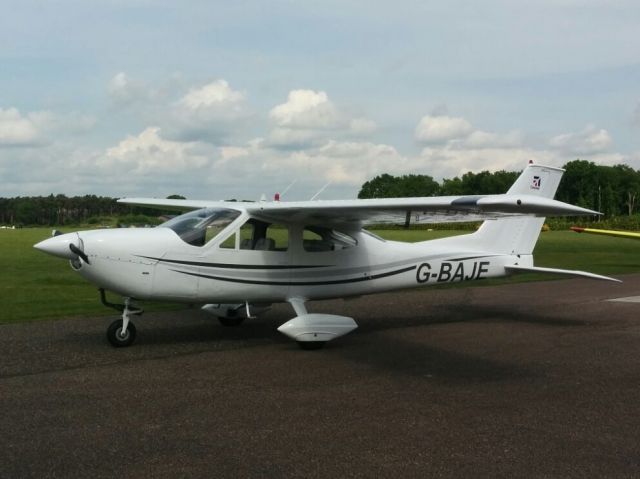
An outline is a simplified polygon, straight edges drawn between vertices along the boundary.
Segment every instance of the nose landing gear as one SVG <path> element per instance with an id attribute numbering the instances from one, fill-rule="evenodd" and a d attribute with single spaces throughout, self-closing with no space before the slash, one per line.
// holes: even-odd
<path id="1" fill-rule="evenodd" d="M 134 324 L 130 320 L 130 315 L 141 315 L 144 311 L 133 304 L 131 298 L 124 298 L 124 305 L 111 303 L 106 301 L 105 293 L 102 288 L 100 291 L 102 303 L 110 307 L 122 312 L 122 318 L 112 322 L 107 331 L 107 338 L 110 344 L 115 347 L 125 347 L 129 346 L 135 341 L 136 335 L 136 329 Z"/>

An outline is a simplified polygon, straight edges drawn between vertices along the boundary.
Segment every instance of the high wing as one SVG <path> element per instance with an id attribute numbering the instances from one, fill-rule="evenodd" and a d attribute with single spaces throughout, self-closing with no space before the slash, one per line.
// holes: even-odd
<path id="1" fill-rule="evenodd" d="M 609 236 L 620 237 L 624 238 L 640 240 L 640 233 L 627 231 L 607 230 L 598 229 L 575 227 L 571 227 L 572 230 L 579 233 L 585 233 L 602 235 Z"/>
<path id="2" fill-rule="evenodd" d="M 485 220 L 509 216 L 563 216 L 596 215 L 601 213 L 544 197 L 529 195 L 502 194 L 498 195 L 454 196 L 410 198 L 344 200 L 326 200 L 295 202 L 262 201 L 258 202 L 234 202 L 124 198 L 117 202 L 157 208 L 174 209 L 183 211 L 207 207 L 222 207 L 246 210 L 250 215 L 280 222 L 303 222 L 307 224 L 360 226 L 364 224 L 404 222 L 407 214 L 411 214 L 413 222 L 423 223 Z"/>

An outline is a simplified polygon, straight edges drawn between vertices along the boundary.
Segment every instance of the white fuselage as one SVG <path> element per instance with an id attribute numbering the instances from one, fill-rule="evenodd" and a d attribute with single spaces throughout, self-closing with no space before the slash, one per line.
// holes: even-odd
<path id="1" fill-rule="evenodd" d="M 357 244 L 347 248 L 331 251 L 307 251 L 303 248 L 302 228 L 292 224 L 289 228 L 289 243 L 287 251 L 265 251 L 219 248 L 226 235 L 220 235 L 220 239 L 200 247 L 186 244 L 169 228 L 79 231 L 90 264 L 82 262 L 77 271 L 88 280 L 102 288 L 127 296 L 143 300 L 155 299 L 193 303 L 280 302 L 295 298 L 307 300 L 352 296 L 451 282 L 470 281 L 506 275 L 504 265 L 531 264 L 531 256 L 498 255 L 476 250 L 469 244 L 468 235 L 412 244 L 378 239 L 362 230 L 351 233 Z"/>

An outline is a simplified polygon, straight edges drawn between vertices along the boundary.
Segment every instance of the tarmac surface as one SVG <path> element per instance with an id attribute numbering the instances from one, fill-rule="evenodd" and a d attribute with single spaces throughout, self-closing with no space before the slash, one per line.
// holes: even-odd
<path id="1" fill-rule="evenodd" d="M 138 341 L 131 348 L 113 349 L 104 334 L 113 317 L 0 325 L 0 477 L 544 477 L 639 477 L 640 469 L 640 303 L 608 301 L 640 294 L 640 274 L 623 276 L 624 284 L 571 280 L 452 289 L 427 288 L 355 299 L 308 303 L 310 311 L 354 316 L 360 328 L 317 351 L 303 351 L 275 329 L 294 315 L 287 305 L 278 305 L 262 317 L 235 328 L 222 327 L 217 320 L 197 310 L 149 314 L 137 319 Z"/>

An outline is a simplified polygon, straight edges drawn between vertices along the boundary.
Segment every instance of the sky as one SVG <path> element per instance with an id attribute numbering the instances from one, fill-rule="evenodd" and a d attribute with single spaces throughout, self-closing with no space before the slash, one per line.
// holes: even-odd
<path id="1" fill-rule="evenodd" d="M 520 170 L 530 161 L 557 167 L 578 158 L 606 165 L 625 163 L 640 170 L 640 3 L 635 0 L 437 1 L 224 1 L 79 0 L 23 1 L 6 3 L 0 16 L 0 197 L 51 194 L 162 197 L 177 193 L 192 199 L 257 199 L 280 192 L 284 200 L 308 200 L 324 187 L 319 199 L 355 198 L 362 183 L 380 174 L 427 174 L 439 180 L 473 171 Z"/>

